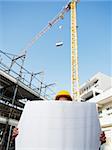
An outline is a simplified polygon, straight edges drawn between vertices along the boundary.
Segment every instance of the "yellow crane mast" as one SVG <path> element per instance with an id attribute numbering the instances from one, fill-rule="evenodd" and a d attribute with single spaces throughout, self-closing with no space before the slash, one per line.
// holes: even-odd
<path id="1" fill-rule="evenodd" d="M 79 101 L 78 100 L 80 99 L 79 86 L 79 78 L 78 69 L 79 71 L 78 64 L 78 44 L 77 40 L 78 42 L 77 37 L 77 18 L 76 14 L 77 15 L 76 9 L 77 5 L 76 7 L 78 1 L 77 0 L 73 0 L 71 3 L 71 88 L 73 100 Z"/>
<path id="2" fill-rule="evenodd" d="M 73 0 L 67 4 L 58 14 L 58 15 L 51 20 L 39 33 L 37 33 L 23 50 L 26 51 L 31 48 L 34 43 L 50 29 L 54 25 L 60 20 L 64 18 L 65 13 L 67 13 L 70 9 L 71 11 L 71 86 L 72 96 L 74 100 L 79 100 L 79 84 L 78 67 L 78 56 L 77 39 L 77 32 L 76 15 L 76 8 L 77 2 L 80 0 Z"/>

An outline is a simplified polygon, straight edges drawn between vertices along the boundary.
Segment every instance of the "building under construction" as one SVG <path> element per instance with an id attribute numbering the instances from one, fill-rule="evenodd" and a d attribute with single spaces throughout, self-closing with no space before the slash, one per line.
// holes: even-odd
<path id="1" fill-rule="evenodd" d="M 10 125 L 12 127 L 17 126 L 19 120 L 26 101 L 28 100 L 32 101 L 33 100 L 39 100 L 50 99 L 52 98 L 54 93 L 52 89 L 48 86 L 52 86 L 54 84 L 50 84 L 48 85 L 44 84 L 42 80 L 40 80 L 38 76 L 41 76 L 41 73 L 43 76 L 43 72 L 33 73 L 24 68 L 25 54 L 23 54 L 20 56 L 15 55 L 4 52 L 0 50 L 0 54 L 1 58 L 0 63 L 0 143 L 2 147 L 2 144 L 4 148 L 6 148 L 8 137 L 9 129 Z M 5 142 L 5 147 L 4 145 Z"/>

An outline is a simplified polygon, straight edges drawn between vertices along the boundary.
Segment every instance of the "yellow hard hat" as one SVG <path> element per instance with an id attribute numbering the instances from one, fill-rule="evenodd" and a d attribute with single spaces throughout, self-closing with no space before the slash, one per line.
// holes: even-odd
<path id="1" fill-rule="evenodd" d="M 65 90 L 61 90 L 63 91 L 59 91 L 56 96 L 55 99 L 55 100 L 59 100 L 60 96 L 61 98 L 62 96 L 67 97 L 67 99 L 72 101 L 72 98 L 69 92 Z"/>

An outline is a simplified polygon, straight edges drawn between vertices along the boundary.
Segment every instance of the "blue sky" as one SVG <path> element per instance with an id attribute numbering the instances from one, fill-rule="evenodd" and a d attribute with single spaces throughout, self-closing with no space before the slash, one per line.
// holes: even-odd
<path id="1" fill-rule="evenodd" d="M 111 12 L 112 6 L 112 1 L 89 1 L 81 0 L 77 7 L 78 36 L 78 40 L 79 62 L 79 71 L 80 85 L 84 82 L 99 71 L 104 73 L 108 75 L 112 74 L 111 66 L 112 52 L 112 46 L 111 42 L 112 28 L 111 30 L 112 22 L 111 23 L 112 16 Z M 60 11 L 63 6 L 65 6 L 67 1 L 62 0 L 62 1 L 35 1 L 27 0 L 13 1 L 4 1 L 0 0 L 0 49 L 4 51 L 16 54 L 20 54 L 22 50 L 28 43 L 36 33 L 37 33 Z M 38 72 L 44 70 L 45 74 L 44 80 L 47 84 L 56 82 L 56 86 L 53 88 L 56 92 L 62 89 L 70 90 L 71 81 L 70 80 L 71 65 L 70 62 L 71 57 L 70 44 L 70 12 L 68 12 L 63 20 L 59 22 L 55 25 L 30 48 L 27 52 L 27 57 L 25 63 L 25 67 L 31 71 Z M 63 41 L 64 45 L 61 47 L 57 49 L 55 45 L 57 41 Z M 63 29 L 59 29 L 60 25 L 62 25 Z"/>

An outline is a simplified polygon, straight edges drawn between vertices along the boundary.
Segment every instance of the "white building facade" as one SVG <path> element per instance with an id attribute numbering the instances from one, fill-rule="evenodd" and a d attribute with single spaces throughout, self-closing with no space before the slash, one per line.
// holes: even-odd
<path id="1" fill-rule="evenodd" d="M 95 75 L 89 80 L 83 84 L 80 88 L 80 96 L 83 102 L 84 101 L 93 102 L 97 103 L 98 107 L 99 117 L 101 126 L 103 131 L 105 131 L 106 137 L 106 142 L 105 146 L 110 148 L 107 149 L 112 149 L 112 78 L 100 72 Z"/>

